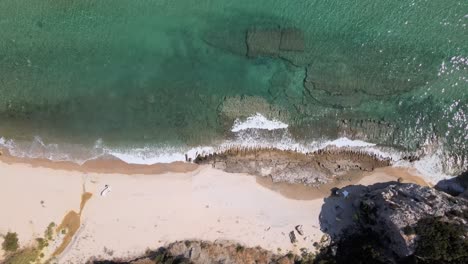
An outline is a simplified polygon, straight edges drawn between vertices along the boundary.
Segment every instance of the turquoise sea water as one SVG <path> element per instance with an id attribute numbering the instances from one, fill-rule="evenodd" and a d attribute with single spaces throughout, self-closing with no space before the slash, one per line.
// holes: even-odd
<path id="1" fill-rule="evenodd" d="M 92 146 L 98 138 L 110 146 L 162 145 L 177 146 L 209 145 L 231 136 L 230 128 L 236 118 L 245 118 L 259 112 L 271 119 L 277 119 L 290 125 L 289 130 L 293 138 L 305 141 L 320 138 L 336 138 L 343 135 L 409 151 L 419 150 L 430 141 L 443 144 L 446 154 L 463 169 L 467 168 L 468 148 L 468 2 L 455 0 L 294 0 L 198 0 L 99 0 L 0 0 L 0 136 L 10 139 L 30 141 L 37 135 L 47 142 L 65 142 Z"/>

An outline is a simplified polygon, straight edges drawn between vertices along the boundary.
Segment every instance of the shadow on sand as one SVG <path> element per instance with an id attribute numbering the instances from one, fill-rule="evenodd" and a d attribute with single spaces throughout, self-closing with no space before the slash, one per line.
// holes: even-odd
<path id="1" fill-rule="evenodd" d="M 359 204 L 357 204 L 357 198 L 359 198 L 361 194 L 377 189 L 384 188 L 392 184 L 396 184 L 398 182 L 392 181 L 393 182 L 377 183 L 369 186 L 357 185 L 350 185 L 340 189 L 336 188 L 332 189 L 331 196 L 324 198 L 324 202 L 319 217 L 321 231 L 329 235 L 332 241 L 340 237 L 341 234 L 348 229 L 355 227 L 357 221 Z"/>

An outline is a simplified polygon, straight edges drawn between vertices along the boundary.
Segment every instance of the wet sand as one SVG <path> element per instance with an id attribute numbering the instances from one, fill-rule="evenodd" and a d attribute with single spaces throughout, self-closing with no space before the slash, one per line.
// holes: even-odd
<path id="1" fill-rule="evenodd" d="M 10 155 L 7 150 L 0 148 L 1 155 L 0 156 L 0 161 L 9 164 L 26 164 L 33 167 L 38 167 L 71 171 L 76 171 L 86 173 L 115 173 L 132 175 L 130 174 L 147 174 L 151 175 L 156 174 L 160 174 L 170 172 L 181 173 L 193 171 L 199 166 L 192 163 L 179 162 L 167 163 L 161 163 L 150 165 L 130 164 L 112 156 L 102 157 L 98 159 L 86 161 L 83 165 L 68 161 L 52 161 L 48 159 L 36 158 L 20 158 Z"/>
<path id="2" fill-rule="evenodd" d="M 295 184 L 280 182 L 274 182 L 270 177 L 256 176 L 257 183 L 286 197 L 291 199 L 302 200 L 310 200 L 323 198 L 329 196 L 333 187 L 341 188 L 346 186 L 359 184 L 364 185 L 370 185 L 379 182 L 399 181 L 399 179 L 406 183 L 415 183 L 424 186 L 433 186 L 424 180 L 415 169 L 409 168 L 384 167 L 375 169 L 373 172 L 358 172 L 351 173 L 345 176 L 341 176 L 329 183 L 324 184 L 319 187 L 307 186 L 300 184 Z"/>

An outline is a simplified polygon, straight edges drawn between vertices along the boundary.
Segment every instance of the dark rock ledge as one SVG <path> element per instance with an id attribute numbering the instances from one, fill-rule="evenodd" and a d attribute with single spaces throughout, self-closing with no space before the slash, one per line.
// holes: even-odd
<path id="1" fill-rule="evenodd" d="M 414 184 L 405 184 L 394 182 L 377 184 L 367 187 L 355 185 L 342 188 L 351 193 L 348 199 L 333 196 L 326 198 L 320 215 L 321 229 L 330 235 L 332 242 L 330 246 L 323 248 L 316 260 L 332 260 L 332 263 L 468 263 L 468 200 L 461 197 L 455 197 L 430 187 L 425 187 Z M 367 256 L 366 260 L 361 256 Z"/>

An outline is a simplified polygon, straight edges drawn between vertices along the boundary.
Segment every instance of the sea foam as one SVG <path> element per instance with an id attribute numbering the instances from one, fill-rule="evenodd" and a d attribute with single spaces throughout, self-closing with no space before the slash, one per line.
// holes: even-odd
<path id="1" fill-rule="evenodd" d="M 270 120 L 265 117 L 262 114 L 258 113 L 256 115 L 249 117 L 244 121 L 239 120 L 241 119 L 236 119 L 231 130 L 233 132 L 238 132 L 242 130 L 253 129 L 261 129 L 270 130 L 283 129 L 288 128 L 288 124 L 282 122 L 274 119 Z"/>
<path id="2" fill-rule="evenodd" d="M 351 149 L 391 159 L 394 166 L 403 167 L 413 167 L 428 181 L 432 183 L 451 177 L 443 173 L 442 158 L 442 151 L 424 156 L 418 161 L 411 163 L 403 159 L 405 153 L 388 147 L 382 147 L 375 144 L 359 140 L 354 140 L 344 137 L 336 139 L 320 139 L 306 142 L 297 140 L 288 132 L 288 124 L 275 120 L 269 120 L 259 113 L 242 121 L 236 120 L 232 127 L 233 137 L 214 145 L 193 147 L 187 146 L 177 146 L 148 145 L 141 147 L 118 147 L 106 145 L 104 141 L 100 139 L 85 151 L 85 147 L 71 144 L 64 146 L 57 144 L 47 144 L 39 137 L 35 137 L 33 141 L 29 143 L 23 142 L 19 143 L 11 139 L 0 138 L 0 147 L 8 149 L 11 154 L 18 157 L 35 158 L 43 158 L 60 161 L 70 161 L 81 164 L 89 160 L 99 158 L 105 155 L 111 155 L 129 164 L 136 164 L 149 165 L 159 163 L 168 163 L 180 161 L 194 160 L 199 155 L 205 155 L 223 151 L 234 148 L 272 148 L 307 153 L 330 147 Z M 278 132 L 273 136 L 261 133 L 266 130 Z"/>

